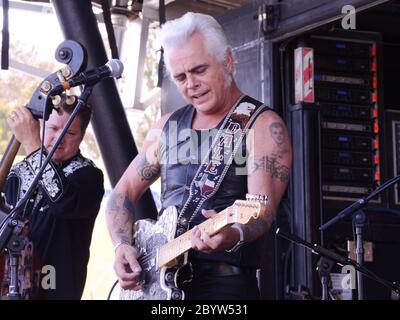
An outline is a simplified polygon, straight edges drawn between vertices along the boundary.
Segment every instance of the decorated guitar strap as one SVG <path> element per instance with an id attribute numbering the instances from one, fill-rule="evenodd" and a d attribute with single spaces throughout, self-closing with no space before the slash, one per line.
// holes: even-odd
<path id="1" fill-rule="evenodd" d="M 217 191 L 233 161 L 234 157 L 238 150 L 244 137 L 254 121 L 260 113 L 268 107 L 248 96 L 243 96 L 230 110 L 215 137 L 212 143 L 210 150 L 204 158 L 195 175 L 191 183 L 189 190 L 189 194 L 185 203 L 183 206 L 178 218 L 177 235 L 187 231 L 189 225 L 200 209 L 206 200 L 210 199 Z"/>

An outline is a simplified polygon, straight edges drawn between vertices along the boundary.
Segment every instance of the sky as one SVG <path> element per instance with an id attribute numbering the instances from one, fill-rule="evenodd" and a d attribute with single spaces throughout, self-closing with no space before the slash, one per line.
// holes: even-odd
<path id="1" fill-rule="evenodd" d="M 10 42 L 14 37 L 27 44 L 35 45 L 37 49 L 39 57 L 45 59 L 54 59 L 54 53 L 59 43 L 63 41 L 61 30 L 56 17 L 52 12 L 52 8 L 50 7 L 40 12 L 34 12 L 36 11 L 15 9 L 11 7 L 9 11 L 9 22 Z M 2 21 L 2 14 L 0 19 Z"/>
<path id="2" fill-rule="evenodd" d="M 38 13 L 30 11 L 18 10 L 10 8 L 9 15 L 10 42 L 17 40 L 29 47 L 35 46 L 35 50 L 40 60 L 56 61 L 54 57 L 55 51 L 58 46 L 64 39 L 59 25 L 55 15 L 46 13 Z M 91 257 L 88 268 L 88 276 L 84 293 L 82 299 L 105 299 L 110 288 L 116 278 L 112 266 L 114 253 L 112 245 L 106 229 L 103 210 L 98 215 L 93 233 L 93 239 L 91 249 Z M 0 88 L 2 77 L 17 71 L 11 68 L 8 70 L 0 70 Z M 97 160 L 96 165 L 103 169 L 104 174 L 107 175 L 101 160 Z M 108 179 L 106 179 L 106 187 L 109 191 L 110 188 Z M 2 20 L 2 11 L 0 8 L 0 20 Z M 106 202 L 106 198 L 102 205 L 102 209 Z M 2 27 L 2 21 L 0 21 L 0 30 Z M 16 58 L 10 55 L 10 59 Z"/>
<path id="3" fill-rule="evenodd" d="M 51 5 L 44 3 L 39 4 L 22 2 L 18 5 L 17 1 L 10 1 L 9 20 L 10 43 L 21 42 L 25 48 L 34 48 L 37 55 L 38 61 L 51 61 L 56 63 L 56 67 L 63 67 L 54 59 L 55 51 L 58 46 L 64 39 L 59 23 Z M 118 82 L 121 98 L 126 108 L 132 107 L 134 103 L 137 61 L 133 58 L 138 56 L 140 36 L 140 21 L 135 21 L 132 23 L 128 23 L 124 32 L 124 38 L 130 41 L 123 41 L 123 46 L 120 50 L 120 59 L 125 66 L 125 71 L 122 79 Z M 12 72 L 13 62 L 10 61 L 10 71 L 4 71 L 0 70 L 0 77 L 6 77 L 8 72 Z M 146 96 L 148 90 L 143 82 L 142 95 Z M 103 24 L 99 24 L 100 30 L 104 34 L 105 28 Z M 0 28 L 2 28 L 2 10 L 0 10 Z M 45 74 L 56 71 L 54 70 L 46 70 Z M 10 55 L 10 60 L 15 60 L 17 58 Z M 19 7 L 30 8 L 35 8 L 23 10 Z M 31 66 L 36 66 L 33 60 Z M 108 38 L 104 35 L 103 34 L 103 38 Z"/>

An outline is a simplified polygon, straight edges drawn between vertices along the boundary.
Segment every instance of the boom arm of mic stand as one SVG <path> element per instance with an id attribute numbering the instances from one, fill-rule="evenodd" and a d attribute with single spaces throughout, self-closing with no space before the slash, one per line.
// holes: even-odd
<path id="1" fill-rule="evenodd" d="M 367 196 L 360 199 L 355 202 L 348 207 L 344 209 L 340 212 L 334 217 L 330 220 L 318 228 L 322 231 L 325 230 L 340 220 L 344 218 L 348 215 L 353 213 L 360 209 L 362 209 L 369 201 L 392 185 L 396 183 L 400 180 L 400 175 L 397 176 L 387 181 L 368 195 Z"/>
<path id="2" fill-rule="evenodd" d="M 378 282 L 390 289 L 394 291 L 398 294 L 400 294 L 400 286 L 397 284 L 384 279 L 378 276 L 370 270 L 359 264 L 355 261 L 349 258 L 344 257 L 331 251 L 316 244 L 312 244 L 300 238 L 295 235 L 286 233 L 277 228 L 276 234 L 292 242 L 303 246 L 309 249 L 314 253 L 318 254 L 332 260 L 338 264 L 342 266 L 349 265 L 353 266 L 356 270 L 360 272 L 369 278 Z"/>

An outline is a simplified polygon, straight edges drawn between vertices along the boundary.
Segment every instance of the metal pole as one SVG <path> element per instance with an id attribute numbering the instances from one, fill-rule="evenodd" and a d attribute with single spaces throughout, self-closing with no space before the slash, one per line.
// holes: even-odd
<path id="1" fill-rule="evenodd" d="M 364 257 L 363 240 L 362 231 L 366 220 L 366 216 L 363 210 L 357 210 L 353 215 L 353 223 L 355 227 L 356 231 L 356 260 L 359 265 L 362 266 L 364 262 Z M 363 276 L 361 272 L 357 270 L 357 284 L 358 300 L 364 300 L 364 289 Z"/>
<path id="2" fill-rule="evenodd" d="M 92 124 L 108 174 L 112 187 L 116 184 L 131 161 L 138 153 L 129 125 L 126 118 L 124 109 L 114 80 L 110 78 L 98 83 L 93 90 L 93 93 L 89 101 L 93 108 Z M 83 45 L 87 51 L 88 55 L 88 69 L 104 65 L 108 60 L 103 42 L 98 27 L 96 18 L 92 10 L 92 5 L 90 0 L 69 1 L 61 0 L 53 0 L 52 2 L 57 16 L 65 37 L 65 38 L 77 41 Z M 148 189 L 137 204 L 135 212 L 136 219 L 157 217 L 157 210 L 151 193 Z"/>

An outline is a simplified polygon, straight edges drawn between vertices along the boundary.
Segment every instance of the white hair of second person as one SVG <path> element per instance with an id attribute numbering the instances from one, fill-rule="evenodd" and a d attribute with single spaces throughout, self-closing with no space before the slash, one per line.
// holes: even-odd
<path id="1" fill-rule="evenodd" d="M 223 63 L 225 62 L 227 51 L 230 47 L 224 32 L 220 24 L 211 16 L 199 13 L 188 12 L 181 17 L 167 22 L 161 27 L 160 39 L 165 55 L 165 62 L 168 72 L 170 71 L 168 57 L 168 53 L 183 44 L 192 36 L 197 33 L 202 34 L 208 52 L 216 58 L 218 62 Z"/>

